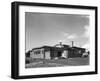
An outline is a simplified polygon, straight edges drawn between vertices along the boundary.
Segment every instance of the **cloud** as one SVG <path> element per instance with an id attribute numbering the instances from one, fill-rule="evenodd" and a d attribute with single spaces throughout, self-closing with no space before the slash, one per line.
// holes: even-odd
<path id="1" fill-rule="evenodd" d="M 90 37 L 90 27 L 87 25 L 85 25 L 84 28 L 85 32 L 84 30 L 83 37 L 88 38 Z M 87 40 L 87 44 L 86 42 L 82 47 L 88 49 L 86 50 L 90 50 L 90 45 L 89 40 Z"/>
<path id="2" fill-rule="evenodd" d="M 62 32 L 62 35 L 67 37 L 69 34 L 68 33 Z"/>
<path id="3" fill-rule="evenodd" d="M 62 42 L 63 43 L 67 41 L 65 40 L 60 40 L 57 42 Z"/>
<path id="4" fill-rule="evenodd" d="M 63 32 L 62 33 L 62 34 L 65 38 L 70 39 L 76 39 L 78 36 L 75 34 L 70 34 Z"/>
<path id="5" fill-rule="evenodd" d="M 67 39 L 76 39 L 77 37 L 77 35 L 76 34 L 72 34 L 68 36 Z"/>
<path id="6" fill-rule="evenodd" d="M 84 30 L 83 37 L 89 38 L 90 34 L 90 31 L 89 26 L 85 25 L 87 26 L 84 26 L 85 32 Z"/>
<path id="7" fill-rule="evenodd" d="M 85 49 L 90 50 L 90 46 L 89 43 L 87 43 L 83 45 L 82 48 L 87 48 Z"/>
<path id="8" fill-rule="evenodd" d="M 89 18 L 89 15 L 83 15 L 80 17 Z"/>

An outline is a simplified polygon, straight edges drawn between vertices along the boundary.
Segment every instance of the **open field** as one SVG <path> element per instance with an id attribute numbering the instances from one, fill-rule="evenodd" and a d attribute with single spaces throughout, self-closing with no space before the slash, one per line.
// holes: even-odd
<path id="1" fill-rule="evenodd" d="M 53 67 L 66 66 L 78 66 L 85 65 L 89 65 L 89 57 L 82 58 L 78 57 L 79 58 L 72 58 L 64 59 L 50 60 L 37 59 L 33 59 L 31 62 L 31 63 L 26 64 L 25 67 L 28 68 L 33 68 L 46 67 Z"/>

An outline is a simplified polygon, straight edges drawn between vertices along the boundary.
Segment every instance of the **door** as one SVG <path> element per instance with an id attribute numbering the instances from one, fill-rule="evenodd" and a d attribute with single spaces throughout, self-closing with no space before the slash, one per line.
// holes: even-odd
<path id="1" fill-rule="evenodd" d="M 62 52 L 58 52 L 57 57 L 61 57 L 62 56 Z"/>

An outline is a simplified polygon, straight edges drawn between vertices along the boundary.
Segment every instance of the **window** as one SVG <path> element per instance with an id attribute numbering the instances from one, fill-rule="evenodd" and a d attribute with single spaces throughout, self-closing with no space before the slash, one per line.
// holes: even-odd
<path id="1" fill-rule="evenodd" d="M 34 50 L 34 54 L 40 54 L 42 52 L 39 50 L 35 51 Z"/>

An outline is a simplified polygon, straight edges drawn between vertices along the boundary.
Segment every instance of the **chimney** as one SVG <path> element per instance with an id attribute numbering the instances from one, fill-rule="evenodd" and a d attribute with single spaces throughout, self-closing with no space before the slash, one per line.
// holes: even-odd
<path id="1" fill-rule="evenodd" d="M 62 46 L 62 42 L 60 42 L 61 47 Z"/>
<path id="2" fill-rule="evenodd" d="M 62 42 L 58 42 L 61 44 L 59 44 L 62 48 L 63 46 Z"/>
<path id="3" fill-rule="evenodd" d="M 72 42 L 72 48 L 74 45 L 74 41 L 70 41 Z"/>

